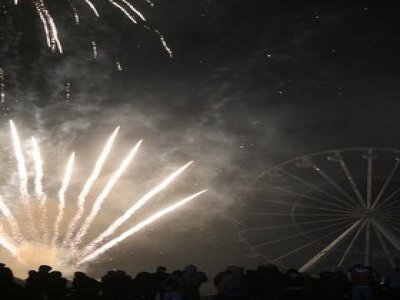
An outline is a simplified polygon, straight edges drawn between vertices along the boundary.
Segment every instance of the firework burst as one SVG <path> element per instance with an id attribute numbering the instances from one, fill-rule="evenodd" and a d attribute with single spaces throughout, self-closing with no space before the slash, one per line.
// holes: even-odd
<path id="1" fill-rule="evenodd" d="M 44 33 L 46 38 L 47 46 L 54 52 L 63 53 L 63 49 L 56 23 L 55 17 L 46 4 L 44 0 L 29 0 L 31 1 L 38 16 L 42 24 Z M 145 25 L 147 21 L 144 15 L 131 1 L 125 0 L 102 0 L 107 4 L 113 7 L 127 18 L 134 24 L 142 24 L 146 29 L 150 29 L 149 25 Z M 63 0 L 67 2 L 76 23 L 79 26 L 81 18 L 78 10 L 72 0 Z M 101 17 L 100 11 L 94 3 L 90 0 L 76 0 L 85 4 L 93 13 L 94 17 L 99 18 Z M 168 45 L 165 38 L 157 28 L 154 31 L 159 37 L 161 43 L 166 52 L 172 59 L 173 53 L 171 49 Z M 153 7 L 155 4 L 148 0 L 146 2 L 149 6 Z M 21 3 L 17 0 L 14 0 L 14 5 L 18 5 Z M 96 47 L 92 42 L 94 52 L 97 52 Z"/>
<path id="2" fill-rule="evenodd" d="M 32 138 L 31 143 L 34 172 L 30 175 L 19 134 L 14 123 L 10 120 L 10 127 L 14 153 L 17 163 L 19 201 L 24 209 L 14 213 L 5 200 L 0 196 L 0 211 L 3 216 L 3 222 L 6 228 L 0 235 L 0 246 L 6 250 L 20 266 L 16 268 L 25 271 L 43 263 L 51 264 L 55 267 L 64 270 L 68 274 L 90 262 L 137 232 L 206 192 L 206 189 L 188 196 L 157 211 L 121 233 L 114 235 L 121 226 L 131 220 L 133 215 L 142 207 L 174 182 L 193 162 L 189 162 L 176 170 L 134 203 L 126 211 L 95 238 L 87 242 L 85 237 L 103 208 L 104 203 L 115 185 L 134 159 L 142 144 L 141 140 L 134 145 L 107 181 L 99 194 L 90 206 L 87 201 L 88 195 L 101 174 L 103 167 L 109 156 L 119 131 L 118 126 L 108 139 L 101 152 L 89 177 L 85 182 L 77 198 L 77 209 L 72 219 L 66 219 L 65 210 L 67 206 L 66 196 L 72 179 L 74 175 L 75 153 L 72 153 L 66 164 L 64 174 L 58 192 L 58 200 L 57 213 L 53 216 L 49 213 L 48 206 L 51 201 L 48 197 L 43 186 L 44 173 L 43 168 L 44 163 L 41 154 L 39 144 L 36 139 Z M 61 227 L 63 220 L 68 224 L 64 235 Z M 47 225 L 50 221 L 53 225 L 50 229 Z M 29 184 L 32 178 L 32 192 Z"/>

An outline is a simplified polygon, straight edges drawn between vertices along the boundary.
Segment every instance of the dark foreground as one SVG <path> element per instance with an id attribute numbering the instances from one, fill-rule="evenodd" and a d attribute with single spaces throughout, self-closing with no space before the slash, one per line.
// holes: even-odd
<path id="1" fill-rule="evenodd" d="M 49 266 L 43 265 L 36 271 L 30 271 L 23 285 L 17 283 L 10 268 L 0 263 L 0 299 L 53 300 L 69 299 L 74 300 L 94 300 L 98 299 L 117 300 L 200 300 L 200 286 L 209 280 L 205 274 L 192 265 L 188 265 L 182 270 L 178 270 L 168 273 L 166 267 L 160 267 L 154 272 L 140 272 L 134 277 L 127 275 L 124 271 L 118 270 L 109 271 L 99 281 L 81 272 L 76 272 L 71 284 L 63 277 L 61 272 L 52 270 Z M 371 268 L 360 265 L 356 265 L 346 272 L 339 270 L 332 272 L 322 272 L 318 277 L 314 277 L 300 273 L 293 268 L 283 273 L 274 265 L 260 266 L 257 270 L 245 270 L 241 267 L 231 266 L 217 274 L 213 279 L 217 295 L 210 297 L 214 300 L 334 300 L 349 299 L 353 300 L 396 299 L 400 300 L 400 269 L 394 269 L 383 282 L 380 275 Z"/>

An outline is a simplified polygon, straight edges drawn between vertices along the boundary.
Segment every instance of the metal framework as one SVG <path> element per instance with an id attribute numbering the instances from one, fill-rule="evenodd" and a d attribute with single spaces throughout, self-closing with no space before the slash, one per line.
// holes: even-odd
<path id="1" fill-rule="evenodd" d="M 387 148 L 351 148 L 320 152 L 292 159 L 264 172 L 257 178 L 254 195 L 245 201 L 238 216 L 239 232 L 243 240 L 259 255 L 277 264 L 298 268 L 302 271 L 343 266 L 358 263 L 368 265 L 392 267 L 396 266 L 400 252 L 400 150 Z"/>

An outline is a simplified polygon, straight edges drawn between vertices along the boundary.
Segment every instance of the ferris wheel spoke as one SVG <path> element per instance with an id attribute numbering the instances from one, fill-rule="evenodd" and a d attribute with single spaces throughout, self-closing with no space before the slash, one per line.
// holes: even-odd
<path id="1" fill-rule="evenodd" d="M 319 231 L 324 230 L 329 228 L 338 226 L 342 224 L 352 223 L 355 220 L 345 220 L 347 221 L 343 221 L 336 224 L 332 224 L 325 226 L 319 227 L 315 229 L 298 233 L 293 235 L 287 236 L 286 237 L 270 241 L 261 243 L 254 246 L 254 248 L 259 248 L 272 244 L 287 240 L 301 236 L 308 235 L 306 234 L 314 233 Z"/>
<path id="2" fill-rule="evenodd" d="M 396 264 L 385 242 L 384 241 L 382 236 L 380 232 L 373 226 L 373 229 L 383 250 L 384 251 L 387 258 L 392 268 L 395 268 L 396 266 Z"/>
<path id="3" fill-rule="evenodd" d="M 395 218 L 389 217 L 385 220 L 389 227 L 393 230 L 398 233 L 400 233 L 400 222 L 397 222 L 398 218 L 397 217 Z"/>
<path id="4" fill-rule="evenodd" d="M 398 188 L 387 197 L 380 202 L 376 207 L 376 209 L 380 208 L 384 208 L 388 206 L 390 206 L 391 203 L 390 203 L 386 205 L 383 204 L 385 204 L 394 197 L 400 192 L 400 188 Z"/>
<path id="5" fill-rule="evenodd" d="M 358 205 L 356 200 L 352 197 L 345 191 L 344 191 L 342 187 L 341 187 L 326 173 L 319 167 L 316 164 L 312 163 L 311 165 L 313 169 L 319 173 L 324 179 L 340 193 L 354 204 L 357 206 Z M 340 202 L 348 206 L 348 203 L 344 203 L 342 201 Z"/>
<path id="6" fill-rule="evenodd" d="M 352 214 L 348 213 L 344 212 L 346 213 L 327 214 L 305 213 L 262 213 L 253 213 L 237 214 L 237 216 L 294 216 L 292 215 L 301 216 L 312 216 L 316 217 L 335 216 L 339 216 L 350 215 Z"/>
<path id="7" fill-rule="evenodd" d="M 290 203 L 278 201 L 264 199 L 260 200 L 260 201 L 268 203 L 280 205 L 285 206 L 289 206 L 291 207 L 295 205 L 296 207 L 300 207 L 313 209 L 325 211 L 336 212 L 343 212 L 343 209 L 339 210 L 340 209 L 328 208 L 321 207 L 310 205 L 294 203 Z"/>
<path id="8" fill-rule="evenodd" d="M 307 262 L 298 270 L 302 272 L 306 271 L 314 265 L 322 258 L 329 253 L 338 245 L 359 225 L 361 221 L 359 220 L 354 223 L 346 230 L 338 236 L 329 244 L 322 250 L 319 252 Z"/>
<path id="9" fill-rule="evenodd" d="M 396 162 L 393 167 L 385 181 L 381 189 L 378 194 L 373 201 L 372 206 L 372 208 L 375 208 L 378 203 L 379 205 L 379 202 L 387 187 L 391 181 L 400 163 L 400 159 L 396 158 Z"/>
<path id="10" fill-rule="evenodd" d="M 342 207 L 344 207 L 351 208 L 351 207 L 347 202 L 340 198 L 328 192 L 313 184 L 306 181 L 307 180 L 302 179 L 294 174 L 287 171 L 281 171 L 283 172 L 288 176 L 301 183 L 313 189 L 314 190 L 318 191 L 328 197 L 338 202 L 342 203 Z"/>
<path id="11" fill-rule="evenodd" d="M 347 227 L 348 226 L 343 226 L 343 227 L 339 229 L 334 231 L 327 235 L 310 242 L 305 244 L 278 257 L 273 259 L 273 261 L 279 261 L 295 253 L 308 247 L 309 246 L 318 242 L 329 236 L 333 235 L 336 233 L 341 231 Z"/>
<path id="12" fill-rule="evenodd" d="M 316 224 L 331 222 L 344 220 L 347 219 L 356 219 L 356 217 L 352 216 L 343 216 L 345 217 L 327 219 L 314 221 L 304 222 L 286 224 L 278 225 L 265 226 L 261 227 L 257 227 L 240 230 L 241 233 L 245 232 L 258 231 L 273 229 L 285 228 L 293 226 L 303 225 Z"/>
<path id="13" fill-rule="evenodd" d="M 359 236 L 366 223 L 364 220 L 363 222 L 358 228 L 344 252 L 337 266 L 338 267 L 342 266 L 348 255 L 350 251 L 354 245 L 355 242 Z"/>
<path id="14" fill-rule="evenodd" d="M 353 190 L 356 195 L 360 205 L 363 207 L 365 207 L 365 202 L 359 190 L 357 185 L 352 176 L 350 171 L 347 166 L 347 165 L 339 152 L 335 152 L 333 157 L 330 158 L 330 160 L 339 162 Z"/>
<path id="15" fill-rule="evenodd" d="M 369 221 L 367 221 L 365 232 L 365 244 L 364 261 L 364 265 L 369 266 L 370 262 L 370 251 L 371 245 L 370 241 L 371 233 L 371 225 Z"/>
<path id="16" fill-rule="evenodd" d="M 381 234 L 398 250 L 400 250 L 400 241 L 397 234 L 393 233 L 388 226 L 385 226 L 380 222 L 376 220 L 372 219 L 370 221 Z"/>
<path id="17" fill-rule="evenodd" d="M 373 161 L 374 157 L 372 154 L 372 148 L 368 149 L 368 155 L 363 157 L 367 159 L 367 208 L 370 208 L 371 206 L 372 194 L 372 181 L 373 165 Z"/>
<path id="18" fill-rule="evenodd" d="M 311 196 L 304 194 L 298 193 L 296 192 L 285 188 L 273 186 L 274 185 L 270 185 L 266 184 L 272 188 L 279 190 L 286 193 L 309 199 L 319 203 L 336 207 L 339 211 L 343 211 L 343 209 L 350 209 L 346 207 L 345 206 L 323 200 L 319 198 L 313 197 L 315 196 Z"/>

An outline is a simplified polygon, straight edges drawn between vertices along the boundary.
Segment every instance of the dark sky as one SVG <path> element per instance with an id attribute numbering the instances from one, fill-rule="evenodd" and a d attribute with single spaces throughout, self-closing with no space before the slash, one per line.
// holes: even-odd
<path id="1" fill-rule="evenodd" d="M 213 190 L 204 205 L 196 204 L 180 218 L 165 224 L 161 231 L 142 238 L 139 246 L 133 240 L 110 254 L 116 260 L 104 263 L 103 268 L 126 266 L 127 259 L 131 263 L 129 269 L 137 270 L 136 260 L 141 267 L 153 267 L 162 261 L 175 267 L 191 262 L 212 271 L 235 261 L 251 266 L 261 262 L 239 241 L 235 231 L 234 213 L 251 190 L 250 183 L 267 168 L 300 155 L 330 149 L 365 146 L 398 147 L 399 100 L 400 28 L 399 8 L 395 1 L 346 1 L 192 0 L 156 1 L 153 8 L 138 0 L 137 4 L 148 18 L 147 24 L 163 33 L 175 55 L 169 59 L 154 31 L 133 24 L 107 5 L 101 6 L 104 16 L 96 21 L 84 7 L 77 6 L 82 13 L 81 26 L 75 26 L 68 7 L 52 3 L 65 51 L 65 55 L 51 54 L 45 45 L 40 23 L 28 2 L 18 7 L 6 6 L 7 14 L 1 14 L 0 66 L 6 71 L 7 101 L 2 105 L 6 113 L 2 118 L 4 123 L 10 118 L 59 142 L 66 141 L 85 152 L 83 143 L 92 134 L 101 137 L 100 132 L 121 124 L 128 137 L 150 139 L 151 153 L 158 155 L 156 149 L 163 149 L 161 162 L 195 159 L 199 165 L 198 183 Z M 99 51 L 98 59 L 92 59 L 91 41 L 96 41 Z M 71 84 L 70 102 L 65 102 L 65 86 Z M 116 61 L 122 65 L 123 71 L 116 70 Z M 185 229 L 175 230 L 177 221 Z"/>

